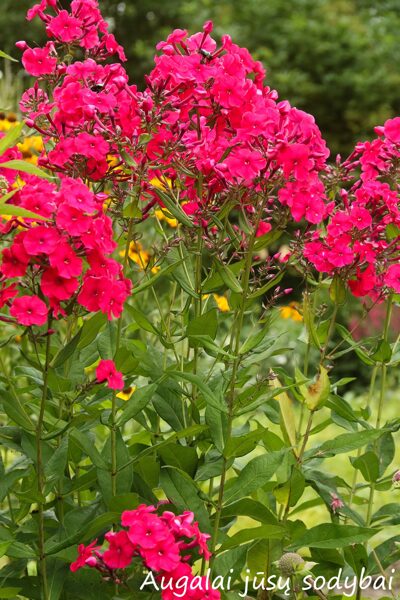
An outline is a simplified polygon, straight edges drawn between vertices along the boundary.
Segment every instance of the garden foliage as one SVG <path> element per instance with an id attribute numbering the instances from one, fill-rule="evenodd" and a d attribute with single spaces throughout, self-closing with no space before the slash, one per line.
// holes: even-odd
<path id="1" fill-rule="evenodd" d="M 329 151 L 312 116 L 295 108 L 266 85 L 264 67 L 227 35 L 217 45 L 209 21 L 195 36 L 178 29 L 158 44 L 155 64 L 142 91 L 130 83 L 123 65 L 126 55 L 99 12 L 97 0 L 73 0 L 68 10 L 60 9 L 56 0 L 43 0 L 29 10 L 28 19 L 40 18 L 49 39 L 42 48 L 18 42 L 24 68 L 36 81 L 23 95 L 19 106 L 25 120 L 0 137 L 0 201 L 2 260 L 0 270 L 1 374 L 1 544 L 0 596 L 51 600 L 89 598 L 178 598 L 180 577 L 201 575 L 202 588 L 186 591 L 185 598 L 234 599 L 242 588 L 244 571 L 290 576 L 294 598 L 304 597 L 296 581 L 301 573 L 380 574 L 399 557 L 398 536 L 376 543 L 384 527 L 398 523 L 397 504 L 377 507 L 377 495 L 399 481 L 392 465 L 395 453 L 393 437 L 400 420 L 384 422 L 387 371 L 398 363 L 400 351 L 390 335 L 391 313 L 400 293 L 398 171 L 400 152 L 400 117 L 386 121 L 371 142 L 359 142 L 347 160 L 329 163 Z M 387 307 L 381 335 L 358 342 L 337 316 L 352 295 L 363 303 L 364 317 L 374 304 Z M 369 406 L 354 407 L 339 392 L 350 381 L 336 376 L 335 361 L 352 354 L 369 367 L 371 378 Z M 304 331 L 301 340 L 276 335 L 277 306 Z M 24 160 L 22 136 L 29 128 L 42 137 L 38 160 Z M 291 303 L 292 290 L 284 284 L 289 272 L 302 278 L 303 302 Z M 149 569 L 170 585 L 159 592 L 140 588 Z M 331 465 L 339 454 L 349 454 L 353 475 L 350 482 Z M 209 568 L 214 576 L 231 577 L 231 592 L 211 589 L 205 576 Z M 318 506 L 326 522 L 310 528 L 307 515 Z M 253 598 L 281 598 L 282 592 L 249 591 Z M 343 430 L 331 439 L 332 427 Z"/>

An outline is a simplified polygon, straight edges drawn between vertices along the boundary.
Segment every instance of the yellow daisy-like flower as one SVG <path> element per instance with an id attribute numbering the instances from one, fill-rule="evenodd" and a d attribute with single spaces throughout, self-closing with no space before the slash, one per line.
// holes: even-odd
<path id="1" fill-rule="evenodd" d="M 217 304 L 218 308 L 221 312 L 229 312 L 230 308 L 228 300 L 225 296 L 220 296 L 216 294 L 213 294 L 214 299 Z"/>
<path id="2" fill-rule="evenodd" d="M 25 161 L 35 165 L 37 165 L 38 161 L 38 154 L 42 153 L 43 147 L 43 140 L 41 136 L 32 136 L 25 138 L 22 142 L 18 144 L 18 148 L 22 154 Z"/>
<path id="3" fill-rule="evenodd" d="M 151 180 L 150 179 L 150 184 L 154 187 L 158 188 L 159 189 L 164 189 L 167 187 L 171 189 L 172 187 L 172 183 L 170 179 L 166 177 L 162 177 L 160 178 L 156 177 Z"/>
<path id="4" fill-rule="evenodd" d="M 10 113 L 6 115 L 5 113 L 0 113 L 0 132 L 6 132 L 15 127 L 19 124 L 17 117 L 14 113 Z"/>
<path id="5" fill-rule="evenodd" d="M 280 310 L 280 314 L 283 319 L 290 319 L 296 322 L 302 322 L 303 318 L 300 312 L 299 311 L 299 304 L 295 302 L 291 302 L 289 305 L 281 307 Z"/>
<path id="6" fill-rule="evenodd" d="M 230 311 L 230 308 L 228 300 L 225 296 L 221 296 L 217 294 L 213 294 L 213 296 L 218 308 L 221 312 L 226 312 Z M 209 298 L 209 294 L 205 294 L 207 295 L 203 295 L 203 299 L 206 300 Z"/>
<path id="7" fill-rule="evenodd" d="M 131 242 L 128 255 L 130 259 L 134 262 L 139 266 L 141 270 L 145 270 L 150 262 L 151 256 L 148 251 L 144 250 L 142 246 L 139 242 Z M 160 268 L 156 266 L 151 267 L 151 272 L 154 274 L 158 272 Z M 125 257 L 125 251 L 121 251 L 120 254 L 121 257 Z"/>
<path id="8" fill-rule="evenodd" d="M 170 227 L 175 228 L 179 225 L 177 219 L 173 218 L 169 218 L 161 209 L 156 209 L 155 212 L 156 217 L 161 221 L 165 221 Z"/>
<path id="9" fill-rule="evenodd" d="M 123 390 L 116 395 L 116 397 L 124 401 L 128 401 L 136 390 L 137 389 L 136 386 L 132 386 Z"/>

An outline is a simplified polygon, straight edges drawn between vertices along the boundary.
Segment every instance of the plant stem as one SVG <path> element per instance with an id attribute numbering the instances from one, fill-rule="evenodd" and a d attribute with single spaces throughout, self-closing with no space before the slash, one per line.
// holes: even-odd
<path id="1" fill-rule="evenodd" d="M 383 407 L 386 393 L 386 386 L 387 366 L 386 362 L 381 362 L 381 371 L 380 390 L 378 408 L 376 423 L 376 429 L 379 429 L 381 423 Z M 388 341 L 389 328 L 391 319 L 393 305 L 392 300 L 392 296 L 390 295 L 387 301 L 387 307 L 385 320 L 383 334 L 383 341 L 386 342 Z M 366 525 L 368 528 L 371 524 L 374 502 L 376 483 L 372 481 L 371 485 L 366 520 Z M 375 444 L 375 450 L 376 448 L 376 442 Z"/>
<path id="2" fill-rule="evenodd" d="M 50 359 L 50 347 L 51 337 L 48 333 L 46 341 L 46 346 L 45 363 L 43 373 L 43 387 L 38 421 L 36 429 L 37 474 L 38 508 L 39 530 L 38 544 L 39 548 L 39 558 L 40 574 L 43 600 L 48 600 L 49 594 L 48 587 L 45 551 L 44 503 L 45 479 L 42 446 L 42 440 L 44 420 L 44 415 L 46 406 L 48 389 L 48 378 Z M 48 330 L 52 329 L 51 328 L 52 317 L 48 318 Z"/>
<path id="3" fill-rule="evenodd" d="M 116 423 L 117 401 L 116 400 L 117 393 L 115 390 L 112 395 L 111 422 L 110 427 L 111 431 L 111 491 L 113 496 L 116 496 L 117 492 L 117 473 L 118 469 L 117 458 L 117 453 L 116 436 L 117 432 Z M 125 276 L 128 264 L 130 245 L 132 240 L 134 219 L 130 218 L 129 222 L 125 248 L 125 252 L 123 262 L 123 275 Z M 123 312 L 118 319 L 116 339 L 114 358 L 118 352 L 121 338 L 123 314 Z"/>
<path id="4" fill-rule="evenodd" d="M 246 260 L 241 282 L 243 291 L 240 304 L 235 314 L 234 322 L 232 332 L 231 347 L 234 358 L 228 396 L 228 410 L 226 444 L 227 444 L 232 435 L 234 400 L 237 374 L 241 358 L 239 354 L 240 346 L 241 334 L 249 289 L 250 278 L 254 247 L 257 232 L 262 212 L 262 206 L 258 212 L 247 250 Z M 228 463 L 228 459 L 224 456 L 216 510 L 215 515 L 213 532 L 211 544 L 211 550 L 212 554 L 211 563 L 212 564 L 217 543 L 223 503 L 223 499 L 227 475 Z"/>

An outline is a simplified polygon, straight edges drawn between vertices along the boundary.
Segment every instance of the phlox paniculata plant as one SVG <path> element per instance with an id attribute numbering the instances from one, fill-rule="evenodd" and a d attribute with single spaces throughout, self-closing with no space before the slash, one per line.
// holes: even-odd
<path id="1" fill-rule="evenodd" d="M 21 128 L 0 136 L 0 219 L 0 321 L 7 335 L 0 388 L 7 421 L 0 435 L 7 449 L 19 457 L 5 473 L 0 501 L 8 500 L 5 540 L 10 558 L 0 579 L 33 586 L 35 598 L 52 599 L 55 588 L 67 598 L 128 596 L 141 593 L 139 578 L 152 571 L 163 600 L 182 597 L 177 582 L 188 579 L 187 598 L 217 600 L 224 595 L 212 588 L 203 573 L 228 574 L 239 590 L 245 560 L 266 575 L 279 573 L 281 554 L 289 558 L 289 579 L 297 586 L 295 564 L 306 564 L 293 550 L 309 548 L 312 564 L 331 567 L 333 539 L 338 541 L 337 563 L 357 571 L 369 561 L 373 573 L 386 567 L 386 548 L 369 552 L 368 541 L 375 532 L 374 492 L 396 479 L 384 474 L 394 458 L 393 435 L 400 423 L 381 424 L 387 368 L 398 363 L 397 348 L 390 338 L 391 311 L 400 291 L 398 172 L 400 149 L 400 118 L 388 120 L 371 141 L 358 144 L 349 158 L 330 163 L 329 150 L 313 117 L 282 99 L 268 85 L 264 66 L 226 35 L 217 43 L 210 21 L 196 34 L 177 29 L 158 45 L 153 68 L 142 91 L 130 82 L 124 68 L 125 54 L 100 12 L 97 0 L 72 0 L 67 8 L 56 0 L 42 0 L 28 11 L 28 19 L 41 19 L 49 40 L 42 48 L 18 42 L 24 68 L 34 80 L 19 102 L 25 124 L 41 138 L 38 158 L 28 165 L 18 141 Z M 335 359 L 354 351 L 371 369 L 371 395 L 379 374 L 381 388 L 376 426 L 369 424 L 371 406 L 359 411 L 337 393 L 349 380 L 335 375 Z M 387 312 L 381 338 L 364 349 L 337 320 L 350 292 L 362 300 L 364 311 L 386 299 Z M 320 466 L 324 458 L 356 450 L 353 482 L 327 475 Z M 307 510 L 318 505 L 330 521 L 308 533 Z M 330 426 L 345 429 L 335 437 L 310 449 L 309 441 Z M 254 531 L 230 531 L 242 516 L 261 523 Z M 307 488 L 310 498 L 300 510 L 297 506 Z M 347 346 L 339 350 L 335 334 L 339 332 Z M 276 324 L 278 314 L 286 321 L 284 332 Z M 360 472 L 368 485 L 357 483 Z M 279 305 L 293 293 L 288 306 Z M 281 336 L 294 337 L 281 345 Z"/>

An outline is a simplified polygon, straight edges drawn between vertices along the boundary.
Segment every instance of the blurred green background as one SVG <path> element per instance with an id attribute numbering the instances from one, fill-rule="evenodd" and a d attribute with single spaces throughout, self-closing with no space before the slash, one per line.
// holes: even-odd
<path id="1" fill-rule="evenodd" d="M 248 47 L 267 67 L 269 84 L 278 90 L 281 98 L 285 98 L 298 107 L 314 114 L 334 154 L 340 152 L 344 156 L 350 151 L 355 141 L 371 135 L 373 126 L 400 112 L 400 1 L 394 0 L 217 0 L 101 0 L 102 8 L 119 40 L 124 46 L 129 58 L 128 69 L 133 80 L 143 87 L 143 75 L 152 68 L 155 44 L 166 36 L 173 28 L 186 28 L 193 32 L 197 31 L 206 19 L 214 20 L 216 37 L 228 32 L 238 44 Z M 45 37 L 41 22 L 28 24 L 25 20 L 25 12 L 36 0 L 1 0 L 0 25 L 0 48 L 16 56 L 20 55 L 13 46 L 17 38 L 26 39 L 31 43 L 41 43 Z"/>

